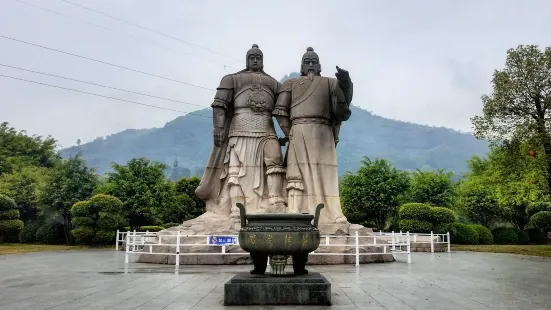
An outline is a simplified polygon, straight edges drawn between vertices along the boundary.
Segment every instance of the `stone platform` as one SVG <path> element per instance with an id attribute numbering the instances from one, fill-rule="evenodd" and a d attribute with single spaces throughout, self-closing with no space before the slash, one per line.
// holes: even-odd
<path id="1" fill-rule="evenodd" d="M 239 305 L 243 306 L 256 305 L 322 305 L 331 306 L 331 284 L 324 276 L 319 273 L 310 273 L 306 275 L 298 276 L 290 275 L 279 277 L 274 277 L 268 274 L 262 275 L 252 275 L 248 273 L 239 273 L 226 282 L 224 286 L 224 305 L 228 306 Z"/>

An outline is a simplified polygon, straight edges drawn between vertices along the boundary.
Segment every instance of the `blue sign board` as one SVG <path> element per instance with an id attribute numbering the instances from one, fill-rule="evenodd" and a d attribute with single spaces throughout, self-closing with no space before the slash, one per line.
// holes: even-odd
<path id="1" fill-rule="evenodd" d="M 231 236 L 210 236 L 209 239 L 209 244 L 212 245 L 232 245 L 236 243 L 235 237 Z"/>

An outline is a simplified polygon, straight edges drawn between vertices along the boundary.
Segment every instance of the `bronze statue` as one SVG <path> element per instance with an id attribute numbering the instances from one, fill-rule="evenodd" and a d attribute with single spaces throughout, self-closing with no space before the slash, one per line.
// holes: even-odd
<path id="1" fill-rule="evenodd" d="M 323 203 L 326 207 L 320 216 L 320 229 L 327 228 L 323 233 L 334 233 L 333 228 L 326 226 L 337 224 L 348 224 L 342 212 L 339 198 L 336 147 L 338 142 L 341 123 L 349 118 L 351 114 L 350 105 L 353 93 L 353 85 L 347 71 L 337 67 L 336 78 L 321 77 L 321 67 L 318 55 L 310 46 L 302 57 L 301 70 L 301 76 L 284 82 L 280 91 L 276 105 L 284 108 L 286 118 L 277 119 L 283 131 L 289 138 L 289 145 L 286 157 L 287 172 L 288 212 L 293 213 L 308 213 L 313 214 L 317 205 Z"/>
<path id="2" fill-rule="evenodd" d="M 279 116 L 283 109 L 275 105 L 281 84 L 263 71 L 263 53 L 255 43 L 246 55 L 246 69 L 223 77 L 218 88 L 212 105 L 213 111 L 213 132 L 214 144 L 202 180 L 196 191 L 197 196 L 207 202 L 207 209 L 215 207 L 229 209 L 232 218 L 239 218 L 239 212 L 235 204 L 242 203 L 246 206 L 248 213 L 285 212 L 285 202 L 282 196 L 285 171 L 280 143 L 275 131 L 272 116 Z"/>

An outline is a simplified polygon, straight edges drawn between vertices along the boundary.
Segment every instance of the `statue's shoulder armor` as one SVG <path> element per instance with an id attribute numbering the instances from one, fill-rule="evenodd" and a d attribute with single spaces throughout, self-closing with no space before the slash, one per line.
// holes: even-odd
<path id="1" fill-rule="evenodd" d="M 234 74 L 231 74 L 224 76 L 221 80 L 220 84 L 217 89 L 233 89 L 234 87 L 234 83 L 233 78 Z"/>
<path id="2" fill-rule="evenodd" d="M 293 79 L 286 80 L 283 84 L 281 88 L 281 91 L 284 92 L 290 92 L 292 89 L 293 84 L 299 79 L 295 78 L 291 78 Z"/>

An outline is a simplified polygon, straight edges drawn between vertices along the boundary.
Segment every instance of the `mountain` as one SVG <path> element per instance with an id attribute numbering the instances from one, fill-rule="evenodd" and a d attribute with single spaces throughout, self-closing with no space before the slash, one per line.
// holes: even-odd
<path id="1" fill-rule="evenodd" d="M 466 160 L 475 154 L 483 155 L 489 150 L 486 141 L 478 140 L 471 135 L 442 127 L 434 127 L 394 120 L 375 115 L 356 106 L 352 106 L 352 114 L 349 120 L 341 125 L 340 141 L 337 147 L 339 174 L 357 170 L 363 157 L 387 159 L 399 168 L 404 170 L 445 168 L 459 175 L 468 171 Z M 130 129 L 81 145 L 68 148 L 61 151 L 61 156 L 66 157 L 81 152 L 89 165 L 102 174 L 110 170 L 110 162 L 125 163 L 130 159 L 137 157 L 146 157 L 152 160 L 162 162 L 170 166 L 177 162 L 175 169 L 191 171 L 193 175 L 201 175 L 209 155 L 212 143 L 212 113 L 208 108 L 174 119 L 161 128 L 143 129 Z M 281 80 L 297 76 L 295 72 Z M 170 174 L 169 168 L 166 175 Z"/>

